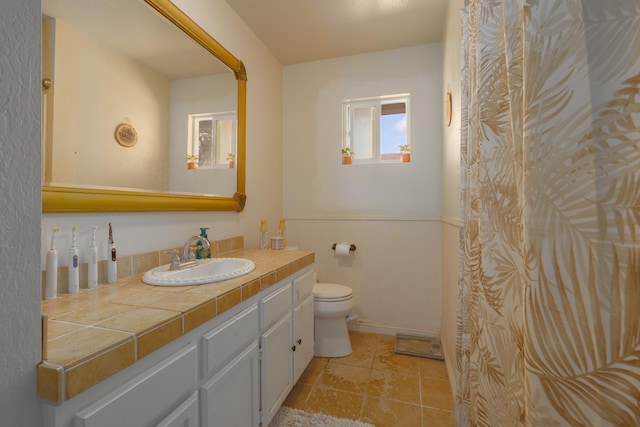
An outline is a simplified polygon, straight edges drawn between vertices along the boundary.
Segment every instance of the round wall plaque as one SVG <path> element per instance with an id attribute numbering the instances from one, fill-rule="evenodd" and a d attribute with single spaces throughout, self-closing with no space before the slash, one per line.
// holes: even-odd
<path id="1" fill-rule="evenodd" d="M 137 132 L 134 127 L 126 123 L 121 123 L 116 127 L 115 134 L 115 138 L 117 142 L 121 145 L 126 147 L 130 147 L 134 146 L 137 142 L 138 137 Z"/>

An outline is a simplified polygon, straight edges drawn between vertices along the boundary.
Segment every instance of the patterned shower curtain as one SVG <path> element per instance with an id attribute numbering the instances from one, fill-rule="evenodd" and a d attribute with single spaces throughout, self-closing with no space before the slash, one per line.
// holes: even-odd
<path id="1" fill-rule="evenodd" d="M 461 230 L 458 310 L 456 419 L 458 426 L 616 426 L 640 427 L 640 0 L 471 0 L 463 13 L 464 47 L 461 164 L 463 226 Z"/>

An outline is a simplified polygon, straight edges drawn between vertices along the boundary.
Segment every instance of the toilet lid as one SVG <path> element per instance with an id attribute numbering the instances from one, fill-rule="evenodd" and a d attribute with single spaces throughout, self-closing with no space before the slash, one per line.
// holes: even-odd
<path id="1" fill-rule="evenodd" d="M 327 283 L 317 283 L 313 285 L 313 292 L 315 301 L 321 300 L 325 301 L 332 300 L 343 300 L 348 299 L 352 297 L 352 289 L 346 286 L 337 284 Z"/>

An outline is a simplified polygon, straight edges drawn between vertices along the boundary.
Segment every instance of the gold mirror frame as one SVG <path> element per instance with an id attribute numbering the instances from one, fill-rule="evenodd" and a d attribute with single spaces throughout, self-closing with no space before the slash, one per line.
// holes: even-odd
<path id="1" fill-rule="evenodd" d="M 241 212 L 244 208 L 246 200 L 245 187 L 246 155 L 246 86 L 247 78 L 244 64 L 219 43 L 169 0 L 143 0 L 149 5 L 217 58 L 234 72 L 238 84 L 237 141 L 237 153 L 236 157 L 237 179 L 236 192 L 233 197 L 205 196 L 174 193 L 161 193 L 141 191 L 127 191 L 57 186 L 42 186 L 42 213 L 119 212 L 189 211 L 232 211 Z"/>

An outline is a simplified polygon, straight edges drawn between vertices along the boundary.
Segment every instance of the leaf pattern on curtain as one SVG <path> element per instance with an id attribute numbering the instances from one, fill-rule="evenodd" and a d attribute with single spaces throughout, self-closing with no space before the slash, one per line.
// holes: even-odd
<path id="1" fill-rule="evenodd" d="M 565 426 L 640 426 L 640 50 L 632 48 L 640 45 L 640 3 L 636 0 L 593 0 L 497 1 L 471 0 L 463 14 L 463 34 L 461 179 L 463 225 L 460 236 L 460 249 L 456 415 L 459 426 Z"/>

